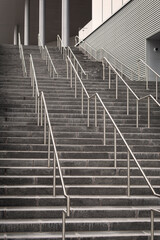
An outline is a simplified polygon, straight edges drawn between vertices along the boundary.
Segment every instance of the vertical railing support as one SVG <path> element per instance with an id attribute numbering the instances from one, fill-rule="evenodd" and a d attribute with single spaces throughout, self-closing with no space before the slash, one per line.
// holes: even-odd
<path id="1" fill-rule="evenodd" d="M 114 166 L 116 169 L 117 165 L 117 147 L 116 134 L 116 129 L 114 126 Z"/>
<path id="2" fill-rule="evenodd" d="M 139 125 L 139 101 L 140 100 L 136 99 L 136 126 L 138 129 Z"/>
<path id="3" fill-rule="evenodd" d="M 50 167 L 50 130 L 48 126 L 48 167 Z"/>
<path id="4" fill-rule="evenodd" d="M 72 89 L 72 77 L 73 79 L 72 72 L 72 67 L 70 63 L 70 86 Z"/>
<path id="5" fill-rule="evenodd" d="M 104 143 L 104 147 L 106 144 L 106 117 L 105 108 L 103 111 L 103 122 L 104 136 L 104 142 L 103 140 Z"/>
<path id="6" fill-rule="evenodd" d="M 148 128 L 150 128 L 150 96 L 148 96 Z"/>
<path id="7" fill-rule="evenodd" d="M 111 87 L 111 69 L 110 65 L 108 66 L 109 70 L 109 90 Z"/>
<path id="8" fill-rule="evenodd" d="M 151 208 L 151 240 L 154 240 L 154 212 Z"/>
<path id="9" fill-rule="evenodd" d="M 44 109 L 44 144 L 46 144 L 46 111 Z"/>
<path id="10" fill-rule="evenodd" d="M 67 73 L 67 80 L 69 77 L 69 64 L 67 59 L 66 60 Z"/>
<path id="11" fill-rule="evenodd" d="M 56 194 L 56 157 L 54 152 L 53 163 L 53 195 L 55 198 Z"/>
<path id="12" fill-rule="evenodd" d="M 118 75 L 116 73 L 116 99 L 118 99 Z"/>
<path id="13" fill-rule="evenodd" d="M 77 77 L 75 73 L 75 98 L 77 98 Z"/>
<path id="14" fill-rule="evenodd" d="M 128 179 L 128 188 L 127 193 L 129 198 L 130 196 L 130 154 L 128 150 L 127 155 L 127 161 L 128 165 L 128 169 L 127 173 L 128 171 L 128 177 L 127 175 Z"/>
<path id="15" fill-rule="evenodd" d="M 149 74 L 149 70 L 146 66 L 146 90 L 148 90 L 148 82 Z"/>
<path id="16" fill-rule="evenodd" d="M 105 64 L 104 63 L 102 64 L 103 68 L 103 80 L 105 80 Z"/>
<path id="17" fill-rule="evenodd" d="M 127 87 L 127 115 L 129 115 L 129 89 Z"/>
<path id="18" fill-rule="evenodd" d="M 65 240 L 65 228 L 66 216 L 66 212 L 64 211 L 62 211 L 62 240 Z"/>
<path id="19" fill-rule="evenodd" d="M 156 76 L 156 100 L 158 100 L 158 76 Z"/>
<path id="20" fill-rule="evenodd" d="M 95 94 L 95 127 L 97 127 L 97 96 Z"/>
<path id="21" fill-rule="evenodd" d="M 87 104 L 88 105 L 87 112 L 87 125 L 89 128 L 90 123 L 89 125 L 90 119 L 90 115 L 89 117 L 90 111 L 90 99 L 88 97 Z"/>
<path id="22" fill-rule="evenodd" d="M 37 118 L 37 124 L 39 127 L 39 121 L 40 123 L 39 119 L 40 121 L 39 117 L 40 111 L 39 113 L 40 108 L 39 110 L 40 106 L 40 98 L 39 100 L 40 97 L 38 95 L 38 105 L 37 109 L 38 107 Z"/>
<path id="23" fill-rule="evenodd" d="M 83 94 L 84 96 L 83 91 L 83 86 L 81 89 L 81 115 L 83 115 L 84 103 L 83 104 L 84 99 L 82 98 L 84 98 Z"/>
<path id="24" fill-rule="evenodd" d="M 41 95 L 41 126 L 43 126 L 43 107 L 42 94 Z"/>

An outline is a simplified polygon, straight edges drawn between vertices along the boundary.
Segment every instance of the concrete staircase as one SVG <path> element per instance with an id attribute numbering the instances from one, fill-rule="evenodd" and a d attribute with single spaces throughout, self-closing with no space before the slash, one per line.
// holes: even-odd
<path id="1" fill-rule="evenodd" d="M 131 161 L 131 196 L 127 198 L 127 157 L 126 148 L 117 134 L 117 155 L 118 161 L 116 170 L 114 166 L 113 126 L 107 117 L 106 146 L 103 146 L 103 135 L 102 108 L 98 112 L 98 127 L 94 128 L 94 108 L 92 104 L 90 110 L 91 116 L 89 129 L 87 126 L 87 104 L 85 100 L 85 112 L 82 116 L 80 111 L 81 107 L 80 98 L 74 98 L 74 91 L 70 87 L 69 81 L 66 77 L 66 66 L 57 48 L 48 48 L 60 77 L 56 79 L 50 78 L 44 61 L 40 57 L 38 46 L 25 47 L 25 56 L 27 63 L 27 69 L 29 69 L 29 54 L 32 53 L 38 79 L 39 90 L 44 91 L 55 138 L 67 192 L 71 198 L 71 216 L 66 221 L 66 239 L 75 239 L 146 240 L 150 240 L 150 208 L 159 208 L 160 202 L 159 198 L 153 196 L 132 159 Z M 57 174 L 57 195 L 55 199 L 52 194 L 53 184 L 53 169 L 47 167 L 47 145 L 43 145 L 43 127 L 38 127 L 36 115 L 34 111 L 34 101 L 30 84 L 30 79 L 22 77 L 21 65 L 18 58 L 18 51 L 17 47 L 0 46 L 0 62 L 4 62 L 0 77 L 0 87 L 1 91 L 0 102 L 0 173 L 1 190 L 0 207 L 0 239 L 61 239 L 62 217 L 62 211 L 66 206 L 66 201 L 63 196 L 59 177 Z M 128 117 L 126 113 L 125 92 L 121 89 L 122 94 L 116 101 L 113 89 L 107 91 L 106 82 L 101 80 L 102 70 L 100 63 L 91 62 L 80 52 L 74 49 L 76 55 L 89 73 L 89 80 L 84 80 L 85 85 L 90 94 L 98 91 L 104 102 L 137 158 L 140 164 L 156 190 L 160 194 L 159 185 L 160 161 L 159 144 L 160 140 L 159 113 L 156 107 L 152 106 L 153 117 L 150 130 L 146 127 L 145 103 L 141 105 L 140 128 L 135 128 L 135 103 L 130 101 L 131 113 Z M 160 239 L 159 225 L 160 221 L 158 214 L 155 220 L 155 239 Z M 113 74 L 112 79 L 113 87 L 115 78 Z M 9 68 L 14 62 L 15 68 Z M 8 54 L 5 58 L 2 53 Z M 140 87 L 136 90 L 142 92 Z M 77 93 L 80 97 L 80 89 Z"/>

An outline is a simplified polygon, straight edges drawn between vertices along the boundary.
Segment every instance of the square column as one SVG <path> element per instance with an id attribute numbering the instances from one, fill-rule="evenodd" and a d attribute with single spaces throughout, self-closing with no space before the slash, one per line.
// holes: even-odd
<path id="1" fill-rule="evenodd" d="M 43 47 L 45 44 L 45 0 L 39 0 L 39 32 L 41 40 Z"/>
<path id="2" fill-rule="evenodd" d="M 69 0 L 62 0 L 62 30 L 61 28 L 62 34 L 61 32 L 62 39 L 62 43 L 63 47 L 67 47 L 69 44 Z"/>
<path id="3" fill-rule="evenodd" d="M 29 10 L 30 0 L 25 0 L 24 11 L 24 45 L 29 45 Z"/>

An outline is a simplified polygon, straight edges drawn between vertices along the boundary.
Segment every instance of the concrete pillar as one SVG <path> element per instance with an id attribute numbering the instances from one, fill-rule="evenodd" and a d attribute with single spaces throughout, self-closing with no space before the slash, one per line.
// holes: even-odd
<path id="1" fill-rule="evenodd" d="M 45 45 L 45 0 L 39 0 L 39 32 L 40 36 L 43 46 Z"/>
<path id="2" fill-rule="evenodd" d="M 18 45 L 18 25 L 15 25 L 14 30 L 14 45 Z"/>
<path id="3" fill-rule="evenodd" d="M 29 6 L 30 0 L 25 0 L 24 13 L 24 45 L 29 45 Z"/>
<path id="4" fill-rule="evenodd" d="M 61 31 L 62 31 L 61 35 L 62 37 L 62 41 L 63 47 L 67 47 L 69 44 L 69 0 L 62 0 L 62 27 Z"/>

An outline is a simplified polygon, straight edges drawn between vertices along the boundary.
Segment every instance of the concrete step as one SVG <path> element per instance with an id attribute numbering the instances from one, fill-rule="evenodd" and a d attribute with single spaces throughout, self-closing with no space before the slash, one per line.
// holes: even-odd
<path id="1" fill-rule="evenodd" d="M 82 239 L 89 240 L 93 239 L 97 240 L 99 239 L 116 240 L 114 239 L 122 240 L 126 240 L 130 239 L 131 240 L 135 240 L 135 239 L 137 236 L 139 240 L 148 240 L 150 233 L 149 231 L 142 231 L 138 230 L 140 231 L 117 231 L 119 232 L 113 231 L 96 231 L 86 232 L 81 231 L 77 232 L 67 232 L 66 235 L 65 239 L 68 240 L 72 239 L 73 240 Z M 0 234 L 0 239 L 4 239 L 5 236 L 8 239 L 25 239 L 23 240 L 31 239 L 29 240 L 40 239 L 48 240 L 55 239 L 62 239 L 62 233 L 60 232 L 61 233 L 56 232 L 56 233 L 51 232 L 47 232 L 43 233 L 36 232 L 34 233 L 30 233 L 26 234 L 22 233 L 17 234 L 19 233 L 13 234 L 15 233 Z M 155 240 L 158 240 L 159 232 L 160 231 L 155 231 Z"/>

